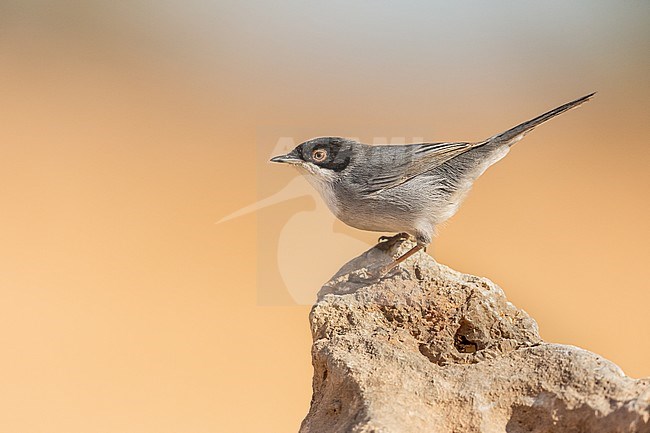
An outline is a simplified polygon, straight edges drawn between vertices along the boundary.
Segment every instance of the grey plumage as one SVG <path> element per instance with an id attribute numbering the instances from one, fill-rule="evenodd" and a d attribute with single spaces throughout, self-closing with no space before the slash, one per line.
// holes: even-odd
<path id="1" fill-rule="evenodd" d="M 358 229 L 385 232 L 403 232 L 413 235 L 417 240 L 419 247 L 426 246 L 431 242 L 436 226 L 453 216 L 475 180 L 490 166 L 505 156 L 512 145 L 537 126 L 589 100 L 593 93 L 561 106 L 501 133 L 479 142 L 427 143 L 373 146 L 338 137 L 323 137 L 310 140 L 299 145 L 289 154 L 273 158 L 272 161 L 295 164 L 319 192 L 332 212 L 343 222 Z"/>

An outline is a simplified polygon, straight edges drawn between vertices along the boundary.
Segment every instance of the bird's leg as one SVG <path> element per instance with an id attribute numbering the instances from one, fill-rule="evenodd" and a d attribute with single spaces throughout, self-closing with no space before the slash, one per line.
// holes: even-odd
<path id="1" fill-rule="evenodd" d="M 387 274 L 391 270 L 404 261 L 425 247 L 425 245 L 418 243 L 418 244 L 405 253 L 401 256 L 396 259 L 391 263 L 381 268 L 380 275 L 383 276 Z"/>

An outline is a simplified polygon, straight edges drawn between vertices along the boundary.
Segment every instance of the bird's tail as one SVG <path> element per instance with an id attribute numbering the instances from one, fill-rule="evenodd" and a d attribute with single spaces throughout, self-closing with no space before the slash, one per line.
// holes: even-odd
<path id="1" fill-rule="evenodd" d="M 590 94 L 565 104 L 532 119 L 522 123 L 502 133 L 496 135 L 487 140 L 486 143 L 495 143 L 512 145 L 520 140 L 535 127 L 549 120 L 554 117 L 580 105 L 592 98 L 596 92 Z"/>

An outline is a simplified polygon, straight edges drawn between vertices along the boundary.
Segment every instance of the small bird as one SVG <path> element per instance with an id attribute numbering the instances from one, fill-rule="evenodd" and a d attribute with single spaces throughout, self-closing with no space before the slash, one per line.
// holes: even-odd
<path id="1" fill-rule="evenodd" d="M 301 143 L 288 154 L 274 157 L 270 161 L 295 165 L 319 193 L 333 214 L 345 224 L 361 230 L 399 233 L 391 239 L 415 238 L 417 245 L 380 270 L 382 275 L 431 243 L 436 227 L 454 215 L 476 179 L 490 166 L 504 157 L 511 147 L 535 127 L 589 100 L 595 92 L 565 104 L 501 133 L 479 142 L 449 142 L 375 146 L 340 137 L 319 137 Z"/>

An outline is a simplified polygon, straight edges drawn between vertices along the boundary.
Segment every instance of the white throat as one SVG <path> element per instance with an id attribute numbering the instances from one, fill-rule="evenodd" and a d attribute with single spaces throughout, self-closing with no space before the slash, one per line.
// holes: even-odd
<path id="1" fill-rule="evenodd" d="M 336 180 L 336 175 L 331 171 L 308 163 L 302 166 L 299 166 L 299 170 L 316 191 L 318 191 L 321 196 L 330 210 L 335 216 L 339 216 L 339 208 L 333 188 L 333 184 Z"/>

